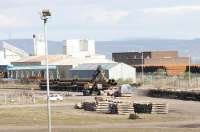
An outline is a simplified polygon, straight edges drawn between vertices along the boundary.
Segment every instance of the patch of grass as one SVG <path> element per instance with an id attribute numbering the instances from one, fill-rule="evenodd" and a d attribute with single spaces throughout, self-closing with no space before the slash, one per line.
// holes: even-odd
<path id="1" fill-rule="evenodd" d="M 105 129 L 101 128 L 103 129 L 99 128 L 101 129 L 97 128 L 99 129 L 64 129 L 66 130 L 59 129 L 55 129 L 56 131 L 63 132 L 67 132 L 65 131 L 70 132 L 199 132 L 199 130 L 197 129 L 175 129 L 174 127 L 174 129 L 156 128 L 123 128 L 111 129 L 107 128 Z"/>
<path id="2" fill-rule="evenodd" d="M 195 129 L 183 128 L 180 129 L 176 128 L 119 128 L 115 129 L 107 128 L 86 128 L 82 129 L 78 128 L 69 129 L 63 128 L 56 128 L 58 129 L 53 129 L 53 131 L 58 132 L 199 132 L 199 129 Z M 48 130 L 46 129 L 40 129 L 36 130 L 28 130 L 30 132 L 43 132 Z M 15 130 L 14 132 L 27 132 L 27 130 L 19 130 L 20 131 Z"/>
<path id="3" fill-rule="evenodd" d="M 171 114 L 161 115 L 157 115 L 143 114 L 138 116 L 142 118 L 141 119 L 135 120 L 130 120 L 128 119 L 128 115 L 123 116 L 119 115 L 99 114 L 98 114 L 94 112 L 86 112 L 82 110 L 67 109 L 64 106 L 60 108 L 53 107 L 52 112 L 52 120 L 54 125 L 83 125 L 96 124 L 103 123 L 101 124 L 110 123 L 108 124 L 117 123 L 131 123 L 152 122 L 163 122 L 172 121 L 191 120 L 195 118 L 185 115 Z M 47 112 L 46 108 L 4 108 L 0 109 L 0 124 L 3 125 L 43 125 L 47 124 Z"/>
<path id="4" fill-rule="evenodd" d="M 0 87 L 0 89 L 15 89 L 28 90 L 35 89 L 33 90 L 38 90 L 39 89 L 39 85 L 37 84 L 21 84 L 9 83 L 5 84 L 7 83 L 3 84 L 1 84 Z"/>
<path id="5" fill-rule="evenodd" d="M 145 122 L 161 122 L 176 121 L 191 120 L 195 119 L 199 119 L 199 117 L 195 116 L 188 115 L 184 114 L 186 115 L 171 113 L 167 114 L 141 114 L 139 115 L 142 120 L 138 120 L 138 121 Z"/>
<path id="6" fill-rule="evenodd" d="M 53 124 L 62 125 L 66 125 L 66 124 L 70 125 L 74 125 L 81 124 L 79 125 L 89 124 L 106 123 L 104 122 L 111 123 L 115 123 L 126 122 L 131 121 L 124 118 L 117 116 L 105 115 L 101 115 L 101 114 L 95 116 L 91 112 L 91 115 L 88 114 L 83 111 L 69 110 L 65 110 L 65 108 L 59 109 L 55 109 L 57 108 L 53 109 L 52 110 L 52 118 Z M 14 108 L 6 109 L 8 108 L 4 109 L 0 109 L 0 124 L 3 125 L 39 125 L 46 124 L 47 122 L 47 112 L 45 108 Z"/>
<path id="7" fill-rule="evenodd" d="M 76 104 L 81 102 L 83 100 L 76 98 L 69 98 L 65 97 L 63 101 L 51 101 L 52 104 L 66 104 L 67 103 L 72 104 Z M 35 104 L 46 104 L 46 99 L 41 97 L 40 98 L 36 98 L 35 100 Z M 15 102 L 11 102 L 9 97 L 8 99 L 7 97 L 7 104 L 19 104 L 18 99 L 19 98 L 14 98 Z M 0 99 L 0 105 L 5 105 L 5 100 L 4 99 Z M 30 103 L 26 103 L 29 104 L 34 104 L 32 103 L 31 102 L 31 98 L 28 100 L 27 99 L 27 102 L 30 102 Z M 23 101 L 26 102 L 26 101 L 26 100 Z"/>

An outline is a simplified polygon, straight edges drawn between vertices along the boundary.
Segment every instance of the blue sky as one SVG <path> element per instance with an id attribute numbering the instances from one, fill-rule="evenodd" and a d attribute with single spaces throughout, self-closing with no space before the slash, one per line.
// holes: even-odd
<path id="1" fill-rule="evenodd" d="M 31 38 L 33 33 L 38 33 L 42 31 L 42 22 L 39 17 L 39 12 L 44 8 L 49 8 L 52 12 L 52 16 L 48 23 L 48 38 L 52 40 L 59 40 L 79 38 L 86 38 L 100 40 L 118 40 L 123 39 L 146 38 L 166 38 L 187 39 L 200 38 L 200 0 L 17 0 L 0 0 L 0 39 L 15 38 Z"/>

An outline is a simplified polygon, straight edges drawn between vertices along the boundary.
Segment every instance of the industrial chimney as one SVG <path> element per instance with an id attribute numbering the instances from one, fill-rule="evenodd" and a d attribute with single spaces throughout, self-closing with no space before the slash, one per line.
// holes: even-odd
<path id="1" fill-rule="evenodd" d="M 33 46 L 34 50 L 33 55 L 36 56 L 37 55 L 37 51 L 36 48 L 37 50 L 36 46 L 37 48 L 36 43 L 36 37 L 34 33 L 33 35 Z"/>

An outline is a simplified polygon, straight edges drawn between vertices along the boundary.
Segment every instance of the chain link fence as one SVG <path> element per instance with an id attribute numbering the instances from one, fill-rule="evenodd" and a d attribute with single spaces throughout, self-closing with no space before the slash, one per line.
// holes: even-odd
<path id="1" fill-rule="evenodd" d="M 199 89 L 200 87 L 200 74 L 190 74 L 190 77 L 188 73 L 184 74 L 186 75 L 178 76 L 168 76 L 164 74 L 154 74 L 150 73 L 148 74 L 144 74 L 143 76 L 140 74 L 137 75 L 137 81 L 142 83 L 144 87 L 145 86 L 148 86 L 153 88 L 157 88 L 174 89 Z"/>

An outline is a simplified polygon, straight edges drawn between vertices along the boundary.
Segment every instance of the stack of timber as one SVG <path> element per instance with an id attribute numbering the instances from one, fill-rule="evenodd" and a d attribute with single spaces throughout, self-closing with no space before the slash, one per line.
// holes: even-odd
<path id="1" fill-rule="evenodd" d="M 107 101 L 102 101 L 98 102 L 98 103 L 96 111 L 99 113 L 105 113 L 106 114 L 110 113 L 110 103 Z"/>
<path id="2" fill-rule="evenodd" d="M 102 101 L 106 101 L 111 102 L 113 101 L 113 97 L 109 96 L 96 96 L 95 99 L 97 103 Z"/>
<path id="3" fill-rule="evenodd" d="M 96 98 L 95 96 L 95 101 L 87 101 L 82 103 L 82 107 L 79 107 L 87 111 L 95 111 L 99 113 L 110 114 L 116 114 L 125 115 L 132 114 L 132 116 L 135 116 L 136 113 L 142 113 L 161 114 L 167 114 L 168 112 L 168 104 L 164 103 L 154 103 L 147 101 L 149 102 L 139 102 L 133 103 L 135 102 L 131 101 L 131 98 L 123 97 L 114 98 L 101 96 L 97 96 Z"/>
<path id="4" fill-rule="evenodd" d="M 105 100 L 104 96 L 97 96 L 94 98 L 97 103 L 102 101 L 106 101 Z"/>
<path id="5" fill-rule="evenodd" d="M 132 97 L 132 94 L 130 93 L 121 93 L 121 96 L 124 97 Z"/>
<path id="6" fill-rule="evenodd" d="M 133 104 L 128 102 L 121 102 L 123 103 L 118 103 L 117 106 L 118 114 L 123 115 L 129 114 L 134 112 Z"/>
<path id="7" fill-rule="evenodd" d="M 152 103 L 152 108 L 151 113 L 154 114 L 167 114 L 168 112 L 168 105 L 165 103 Z"/>
<path id="8" fill-rule="evenodd" d="M 133 102 L 132 99 L 132 97 L 116 97 L 113 101 L 113 102 L 117 103 L 130 102 L 128 103 Z"/>
<path id="9" fill-rule="evenodd" d="M 113 103 L 115 102 L 111 103 L 110 104 L 109 106 L 110 110 L 110 114 L 118 114 L 117 103 Z"/>

